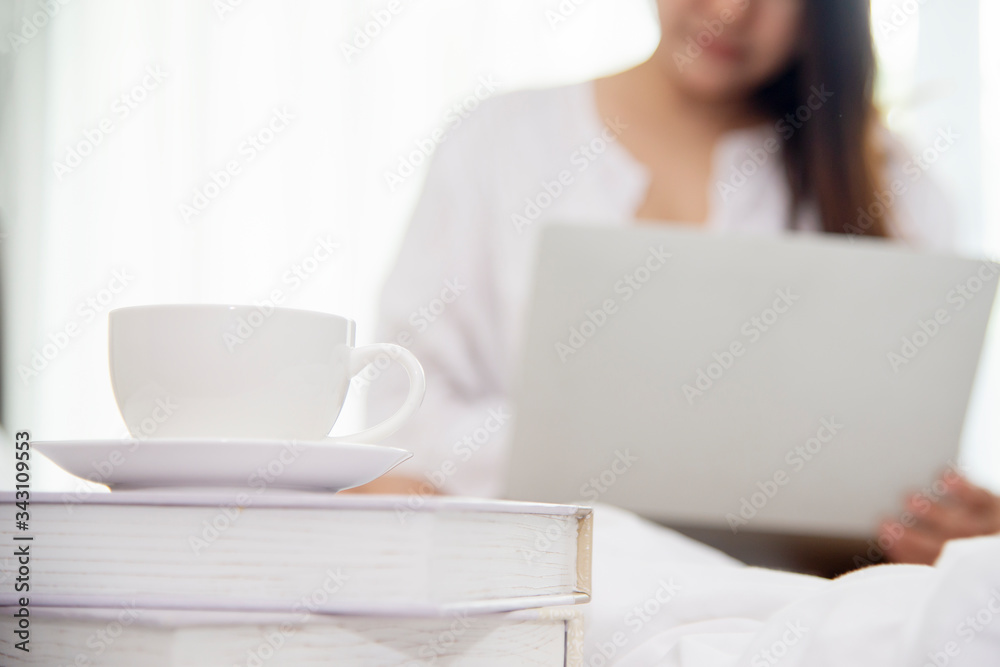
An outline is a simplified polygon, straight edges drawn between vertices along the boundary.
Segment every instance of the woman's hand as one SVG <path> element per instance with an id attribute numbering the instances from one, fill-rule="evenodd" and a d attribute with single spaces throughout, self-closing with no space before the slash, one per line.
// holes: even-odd
<path id="1" fill-rule="evenodd" d="M 959 475 L 952 473 L 943 476 L 941 481 L 946 487 L 944 494 L 932 499 L 920 494 L 912 496 L 907 503 L 907 510 L 917 520 L 907 527 L 898 521 L 885 522 L 881 527 L 879 541 L 890 545 L 885 550 L 890 561 L 903 563 L 934 564 L 946 541 L 952 539 L 1000 533 L 1000 497 L 974 485 Z"/>
<path id="2" fill-rule="evenodd" d="M 438 495 L 439 491 L 428 482 L 412 478 L 395 475 L 384 475 L 364 485 L 343 491 L 340 493 L 381 494 L 412 495 L 426 496 L 431 495 Z"/>

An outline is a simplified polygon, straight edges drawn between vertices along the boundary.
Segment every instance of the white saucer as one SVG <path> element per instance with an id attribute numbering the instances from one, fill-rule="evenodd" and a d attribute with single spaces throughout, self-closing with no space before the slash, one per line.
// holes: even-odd
<path id="1" fill-rule="evenodd" d="M 330 439 L 322 441 L 298 441 L 199 439 L 188 439 L 55 441 L 30 443 L 33 448 L 73 475 L 118 489 L 181 488 L 242 488 L 257 492 L 263 489 L 287 489 L 334 492 L 362 485 L 379 477 L 412 456 L 407 450 L 379 445 L 346 443 Z"/>

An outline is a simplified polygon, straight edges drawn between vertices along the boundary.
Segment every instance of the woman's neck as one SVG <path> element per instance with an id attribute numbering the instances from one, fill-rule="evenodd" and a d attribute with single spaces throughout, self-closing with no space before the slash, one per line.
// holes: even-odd
<path id="1" fill-rule="evenodd" d="M 645 197 L 635 211 L 635 217 L 642 219 L 706 222 L 712 213 L 709 195 L 713 173 L 713 156 L 718 142 L 727 132 L 760 123 L 763 119 L 753 113 L 747 100 L 724 101 L 699 98 L 680 86 L 675 72 L 663 70 L 663 58 L 647 62 L 631 70 L 596 82 L 594 88 L 597 111 L 607 124 L 610 120 L 628 129 L 619 136 L 619 144 L 648 171 L 649 184 Z M 666 66 L 673 66 L 668 59 Z"/>
<path id="2" fill-rule="evenodd" d="M 673 66 L 671 62 L 655 54 L 652 58 L 632 69 L 596 82 L 597 103 L 602 115 L 628 115 L 631 121 L 641 126 L 658 127 L 675 135 L 677 131 L 689 131 L 717 136 L 729 131 L 759 124 L 765 120 L 753 107 L 748 99 L 708 99 L 699 97 L 683 87 L 673 72 L 664 69 Z"/>

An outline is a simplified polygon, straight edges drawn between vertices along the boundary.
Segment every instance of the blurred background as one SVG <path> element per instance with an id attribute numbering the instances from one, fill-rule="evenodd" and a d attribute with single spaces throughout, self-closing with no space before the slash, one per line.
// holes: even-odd
<path id="1" fill-rule="evenodd" d="M 438 133 L 458 125 L 486 99 L 510 90 L 574 82 L 618 71 L 646 59 L 659 39 L 651 2 L 643 0 L 0 0 L 0 266 L 2 321 L 0 420 L 8 431 L 29 429 L 36 440 L 117 437 L 126 435 L 111 392 L 107 366 L 107 310 L 123 306 L 165 302 L 260 303 L 278 290 L 288 306 L 333 312 L 357 319 L 359 342 L 371 342 L 378 291 L 397 250 Z M 887 123 L 917 152 L 929 146 L 939 130 L 951 127 L 960 138 L 928 171 L 955 197 L 962 252 L 1000 257 L 1000 130 L 992 119 L 1000 118 L 1000 2 L 988 0 L 872 0 L 873 28 L 881 66 L 878 94 Z M 967 424 L 962 453 L 972 479 L 1000 490 L 1000 327 L 993 327 Z M 77 483 L 48 466 L 34 473 L 34 488 L 73 488 Z M 352 398 L 337 430 L 359 426 L 364 397 Z M 0 470 L 7 481 L 11 456 L 3 455 Z"/>

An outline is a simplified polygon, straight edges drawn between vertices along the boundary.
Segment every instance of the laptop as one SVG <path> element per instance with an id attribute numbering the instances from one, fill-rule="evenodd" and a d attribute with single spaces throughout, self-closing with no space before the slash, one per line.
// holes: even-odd
<path id="1" fill-rule="evenodd" d="M 797 234 L 776 237 L 717 235 L 678 225 L 643 224 L 623 228 L 550 225 L 542 231 L 514 398 L 515 411 L 507 496 L 514 499 L 559 502 L 601 502 L 617 505 L 708 542 L 754 564 L 813 572 L 843 570 L 881 556 L 872 540 L 882 519 L 902 516 L 904 496 L 930 486 L 946 467 L 955 465 L 966 410 L 996 290 L 1000 264 L 917 250 L 884 240 Z"/>

